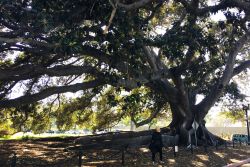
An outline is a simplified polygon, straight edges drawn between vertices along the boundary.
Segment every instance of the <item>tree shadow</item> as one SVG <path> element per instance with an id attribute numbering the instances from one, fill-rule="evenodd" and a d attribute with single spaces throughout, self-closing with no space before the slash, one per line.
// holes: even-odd
<path id="1" fill-rule="evenodd" d="M 0 166 L 10 166 L 11 155 L 15 152 L 17 155 L 17 166 L 33 167 L 40 166 L 52 167 L 54 166 L 61 167 L 59 166 L 67 167 L 78 166 L 79 159 L 78 152 L 65 152 L 64 150 L 66 146 L 72 145 L 72 143 L 59 141 L 60 142 L 36 141 L 9 141 L 5 142 L 0 142 Z M 173 148 L 170 147 L 163 150 L 163 158 L 164 164 L 159 164 L 159 154 L 156 158 L 158 166 L 165 166 L 188 167 L 198 166 L 202 167 L 207 166 L 220 167 L 237 161 L 247 159 L 250 155 L 250 146 L 237 146 L 234 148 L 230 147 L 226 148 L 221 145 L 217 151 L 214 147 L 208 147 L 207 152 L 201 147 L 194 149 L 193 154 L 184 147 L 180 147 L 176 157 L 174 155 Z M 122 152 L 120 150 L 108 149 L 101 150 L 89 150 L 83 151 L 82 166 L 100 167 L 111 166 L 122 166 Z M 147 167 L 152 167 L 151 154 L 147 147 L 128 149 L 125 153 L 125 163 L 123 166 L 132 167 L 138 166 Z"/>

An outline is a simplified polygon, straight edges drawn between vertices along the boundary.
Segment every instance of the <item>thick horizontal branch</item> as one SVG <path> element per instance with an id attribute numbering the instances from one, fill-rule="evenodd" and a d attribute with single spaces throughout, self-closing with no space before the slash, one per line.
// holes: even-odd
<path id="1" fill-rule="evenodd" d="M 0 37 L 0 41 L 1 43 L 5 43 L 15 45 L 17 43 L 23 43 L 27 45 L 34 46 L 43 47 L 41 48 L 56 49 L 54 48 L 59 46 L 60 45 L 51 44 L 43 42 L 38 41 L 28 38 L 29 39 L 18 37 L 20 38 L 10 38 Z"/>
<path id="2" fill-rule="evenodd" d="M 80 75 L 86 73 L 96 74 L 98 72 L 97 71 L 94 67 L 88 66 L 80 66 L 66 65 L 64 66 L 60 65 L 50 68 L 48 68 L 40 66 L 29 65 L 25 65 L 20 67 L 9 69 L 0 69 L 0 80 L 5 81 L 16 81 L 29 79 L 43 75 L 47 75 L 51 77 L 56 76 L 61 76 L 76 75 Z"/>
<path id="3" fill-rule="evenodd" d="M 14 99 L 2 100 L 0 102 L 0 108 L 5 108 L 21 106 L 21 105 L 33 103 L 40 100 L 44 99 L 52 95 L 57 94 L 69 92 L 76 92 L 82 90 L 84 90 L 100 86 L 104 84 L 105 84 L 104 80 L 98 79 L 97 80 L 89 81 L 90 82 L 79 83 L 71 85 L 54 87 L 47 88 L 43 90 L 38 93 L 33 94 L 29 95 L 25 95 Z"/>
<path id="4" fill-rule="evenodd" d="M 155 0 L 139 0 L 133 3 L 129 4 L 124 4 L 119 2 L 119 0 L 115 0 L 118 2 L 117 5 L 119 7 L 123 8 L 127 10 L 132 10 L 143 7 L 144 6 L 151 2 L 157 1 Z"/>
<path id="5" fill-rule="evenodd" d="M 0 37 L 7 38 L 15 38 L 22 33 L 24 32 L 19 30 L 18 30 L 16 31 L 4 32 L 0 32 Z"/>
<path id="6" fill-rule="evenodd" d="M 2 25 L 9 29 L 16 30 L 20 29 L 19 28 L 16 24 L 16 23 L 9 22 L 11 21 L 8 19 L 9 20 L 3 19 L 3 16 L 1 20 L 0 18 L 0 25 Z"/>
<path id="7" fill-rule="evenodd" d="M 234 67 L 233 76 L 237 75 L 248 68 L 250 68 L 250 60 L 248 60 L 242 63 L 238 66 L 235 68 Z"/>

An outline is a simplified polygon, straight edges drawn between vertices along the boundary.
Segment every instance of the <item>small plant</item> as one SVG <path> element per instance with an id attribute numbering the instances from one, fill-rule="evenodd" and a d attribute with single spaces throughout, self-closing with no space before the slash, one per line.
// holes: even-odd
<path id="1" fill-rule="evenodd" d="M 22 140 L 26 141 L 30 139 L 30 136 L 26 135 L 24 135 L 23 137 L 22 135 Z"/>

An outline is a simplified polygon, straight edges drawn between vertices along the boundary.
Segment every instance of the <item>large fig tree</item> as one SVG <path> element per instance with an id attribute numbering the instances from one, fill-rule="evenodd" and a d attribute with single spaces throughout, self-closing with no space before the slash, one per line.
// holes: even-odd
<path id="1" fill-rule="evenodd" d="M 89 0 L 1 0 L 0 6 L 0 108 L 3 110 L 37 102 L 51 96 L 68 92 L 89 91 L 98 93 L 108 85 L 118 89 L 129 91 L 142 86 L 147 89 L 157 97 L 154 102 L 157 106 L 147 120 L 132 119 L 138 126 L 149 122 L 161 111 L 161 107 L 170 106 L 172 118 L 170 128 L 189 130 L 194 119 L 199 123 L 203 121 L 209 110 L 226 92 L 226 88 L 231 85 L 231 78 L 247 70 L 250 66 L 249 54 L 250 30 L 249 24 L 250 18 L 250 2 L 246 0 L 220 0 L 216 1 L 198 0 Z M 201 101 L 197 102 L 197 95 L 205 96 Z M 219 19 L 212 19 L 216 16 L 220 16 Z"/>

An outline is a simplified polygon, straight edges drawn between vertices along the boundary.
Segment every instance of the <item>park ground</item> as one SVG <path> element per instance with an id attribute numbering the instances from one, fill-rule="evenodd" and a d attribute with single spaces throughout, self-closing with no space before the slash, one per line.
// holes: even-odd
<path id="1" fill-rule="evenodd" d="M 76 153 L 71 151 L 64 151 L 69 146 L 74 146 L 73 142 L 74 138 L 67 138 L 63 139 L 51 138 L 53 139 L 31 140 L 6 140 L 0 141 L 0 167 L 6 167 L 10 166 L 12 156 L 14 152 L 17 154 L 17 163 L 16 167 L 62 167 L 73 167 L 78 166 L 78 157 Z M 178 156 L 174 157 L 172 148 L 164 148 L 164 164 L 159 164 L 155 166 L 166 166 L 187 167 L 191 166 L 200 167 L 221 167 L 225 165 L 249 158 L 250 158 L 250 146 L 242 145 L 237 144 L 235 148 L 231 146 L 226 147 L 224 146 L 220 146 L 217 151 L 214 147 L 209 147 L 206 153 L 203 147 L 201 147 L 194 150 L 193 154 L 188 150 L 183 147 L 179 148 Z M 105 167 L 112 166 L 117 167 L 121 166 L 121 152 L 114 150 L 91 150 L 84 152 L 82 167 Z M 153 165 L 150 160 L 151 154 L 147 148 L 140 148 L 129 150 L 125 154 L 125 166 L 130 167 L 149 167 Z M 244 166 L 250 166 L 250 164 L 245 164 Z"/>

